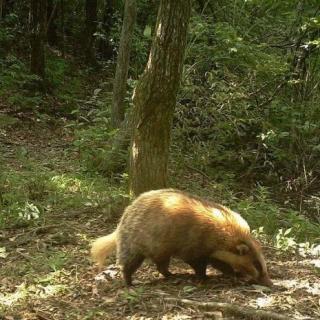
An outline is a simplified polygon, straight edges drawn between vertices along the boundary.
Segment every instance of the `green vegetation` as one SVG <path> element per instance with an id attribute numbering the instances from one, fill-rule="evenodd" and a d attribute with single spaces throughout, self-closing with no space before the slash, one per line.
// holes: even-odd
<path id="1" fill-rule="evenodd" d="M 96 1 L 70 1 L 44 0 L 48 5 L 45 46 L 44 78 L 31 72 L 30 63 L 32 51 L 30 17 L 35 15 L 31 8 L 32 1 L 0 1 L 0 286 L 0 319 L 118 319 L 141 318 L 191 319 L 206 316 L 206 312 L 178 307 L 164 303 L 167 294 L 176 297 L 203 301 L 210 300 L 239 302 L 254 306 L 291 312 L 301 319 L 319 315 L 318 299 L 319 295 L 320 201 L 320 9 L 318 0 L 224 0 L 192 1 L 193 6 L 182 78 L 172 125 L 168 185 L 214 201 L 241 213 L 266 249 L 264 254 L 277 288 L 270 295 L 257 286 L 253 290 L 240 287 L 219 275 L 202 284 L 184 276 L 165 281 L 148 265 L 143 265 L 137 273 L 138 288 L 123 290 L 118 270 L 112 265 L 103 275 L 103 281 L 97 277 L 89 257 L 89 244 L 92 239 L 112 231 L 124 208 L 131 199 L 128 190 L 129 178 L 130 124 L 133 92 L 147 63 L 152 41 L 156 33 L 155 24 L 159 1 L 137 0 L 137 19 L 133 37 L 125 103 L 127 117 L 122 127 L 116 129 L 111 125 L 113 84 L 121 32 L 124 1 L 98 0 L 96 12 L 87 13 L 85 5 Z M 188 269 L 174 261 L 170 266 L 174 273 L 189 273 Z M 87 34 L 88 22 L 93 27 L 91 35 Z M 220 291 L 221 278 L 225 287 Z M 92 54 L 89 60 L 85 50 Z M 217 317 L 208 311 L 208 317 Z"/>
<path id="2" fill-rule="evenodd" d="M 319 135 L 320 111 L 318 86 L 320 81 L 319 59 L 319 37 L 320 23 L 312 0 L 297 14 L 297 2 L 253 1 L 240 2 L 228 1 L 223 5 L 217 2 L 199 11 L 197 7 L 192 17 L 182 85 L 175 114 L 170 166 L 171 172 L 179 172 L 178 176 L 171 174 L 171 184 L 219 201 L 240 211 L 255 229 L 264 226 L 264 232 L 276 236 L 280 230 L 291 230 L 290 234 L 299 241 L 319 241 L 319 208 L 320 140 Z M 25 55 L 20 53 L 25 44 L 13 41 L 24 30 L 17 22 L 17 16 L 27 8 L 22 6 L 1 21 L 0 90 L 1 102 L 12 115 L 0 114 L 0 131 L 4 136 L 6 128 L 14 127 L 20 120 L 14 116 L 19 112 L 33 112 L 32 118 L 41 123 L 59 123 L 57 117 L 68 119 L 62 124 L 73 140 L 64 151 L 63 159 L 52 158 L 40 163 L 35 154 L 23 146 L 16 148 L 14 156 L 18 164 L 11 167 L 3 156 L 0 177 L 1 227 L 32 223 L 57 210 L 69 210 L 88 205 L 101 208 L 115 198 L 126 196 L 128 149 L 120 150 L 115 157 L 110 157 L 113 147 L 112 142 L 117 132 L 110 125 L 111 86 L 104 80 L 108 74 L 112 74 L 113 64 L 101 59 L 98 71 L 79 63 L 79 55 L 62 57 L 59 51 L 47 48 L 46 72 L 49 89 L 46 93 L 37 89 L 38 77 L 30 73 Z M 135 82 L 146 61 L 156 12 L 152 9 L 145 25 L 138 19 L 134 40 L 128 92 L 129 105 Z M 112 33 L 118 42 L 121 22 L 116 8 Z M 82 19 L 72 16 L 73 36 L 78 38 Z M 52 169 L 65 160 L 69 171 Z M 67 153 L 77 153 L 77 167 L 68 158 Z M 191 174 L 192 183 L 184 186 L 182 181 L 186 174 Z M 202 173 L 207 183 L 205 191 L 198 185 Z M 96 42 L 105 40 L 103 29 L 98 30 Z M 308 52 L 300 66 L 296 61 L 304 51 Z M 143 8 L 151 7 L 143 2 Z"/>
<path id="3" fill-rule="evenodd" d="M 0 223 L 2 227 L 9 227 L 27 224 L 37 222 L 38 219 L 43 219 L 52 212 L 72 210 L 83 210 L 84 207 L 89 208 L 102 208 L 107 212 L 111 206 L 123 201 L 126 197 L 123 187 L 116 183 L 112 184 L 98 175 L 92 176 L 84 174 L 77 174 L 57 172 L 47 169 L 54 163 L 42 163 L 41 167 L 37 162 L 32 163 L 28 162 L 20 167 L 18 173 L 15 169 L 5 168 L 2 173 L 0 182 L 1 188 L 1 195 L 0 199 L 1 209 Z"/>

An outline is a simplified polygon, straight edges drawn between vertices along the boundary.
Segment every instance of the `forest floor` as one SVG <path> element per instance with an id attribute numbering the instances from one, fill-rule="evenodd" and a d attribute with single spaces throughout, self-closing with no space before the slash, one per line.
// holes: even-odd
<path id="1" fill-rule="evenodd" d="M 95 182 L 85 184 L 80 178 L 70 180 L 80 169 L 77 152 L 70 149 L 73 139 L 72 130 L 66 129 L 66 123 L 58 120 L 54 125 L 32 117 L 20 120 L 0 130 L 0 153 L 3 161 L 2 168 L 17 178 L 17 184 L 21 184 L 34 199 L 52 196 L 49 191 L 41 190 L 41 185 L 47 186 L 47 179 L 60 182 L 61 194 L 49 205 L 44 206 L 46 212 L 34 223 L 6 228 L 0 231 L 0 315 L 0 319 L 10 320 L 27 319 L 49 320 L 68 319 L 265 319 L 280 319 L 281 315 L 289 319 L 320 319 L 320 300 L 319 259 L 281 253 L 271 247 L 265 248 L 265 254 L 271 277 L 275 285 L 270 289 L 249 284 L 222 276 L 213 270 L 209 270 L 209 279 L 204 282 L 197 282 L 188 266 L 174 259 L 170 267 L 171 271 L 180 275 L 168 280 L 159 275 L 154 266 L 147 261 L 134 276 L 134 286 L 129 290 L 123 285 L 118 269 L 114 264 L 114 257 L 103 273 L 98 274 L 89 257 L 89 247 L 92 240 L 113 230 L 122 210 L 113 216 L 101 206 L 90 205 L 90 199 L 85 203 L 62 205 L 62 201 L 69 202 L 68 193 L 78 194 L 85 191 L 75 183 L 91 186 L 91 196 L 100 194 L 101 188 L 95 189 Z M 33 175 L 43 177 L 39 180 L 32 180 Z M 209 305 L 213 302 L 220 302 L 226 304 Z M 262 310 L 273 313 L 268 314 L 258 313 Z"/>

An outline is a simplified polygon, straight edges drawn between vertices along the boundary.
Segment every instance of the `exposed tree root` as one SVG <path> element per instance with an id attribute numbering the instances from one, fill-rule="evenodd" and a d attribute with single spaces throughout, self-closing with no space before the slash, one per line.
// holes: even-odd
<path id="1" fill-rule="evenodd" d="M 240 315 L 249 317 L 253 319 L 257 319 L 282 320 L 295 320 L 291 317 L 288 317 L 274 312 L 261 310 L 257 310 L 253 308 L 249 307 L 243 307 L 236 305 L 228 303 L 216 302 L 202 302 L 186 299 L 178 299 L 174 298 L 164 297 L 163 299 L 168 302 L 174 302 L 178 304 L 182 304 L 190 306 L 199 307 L 206 309 L 217 309 L 225 311 L 231 313 L 235 315 Z"/>

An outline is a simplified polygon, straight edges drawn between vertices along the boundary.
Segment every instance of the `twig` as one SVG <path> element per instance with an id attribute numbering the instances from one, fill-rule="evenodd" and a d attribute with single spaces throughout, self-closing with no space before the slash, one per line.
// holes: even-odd
<path id="1" fill-rule="evenodd" d="M 249 307 L 243 307 L 236 305 L 228 303 L 218 302 L 202 302 L 186 299 L 180 299 L 163 297 L 164 300 L 170 302 L 174 302 L 178 304 L 182 304 L 197 307 L 201 307 L 207 309 L 217 309 L 227 311 L 231 313 L 254 318 L 255 319 L 288 320 L 292 320 L 295 318 L 285 316 L 274 312 L 261 310 L 257 310 L 253 308 Z"/>
<path id="2" fill-rule="evenodd" d="M 0 143 L 8 145 L 14 145 L 21 146 L 21 143 L 13 141 L 4 140 L 0 139 Z"/>
<path id="3" fill-rule="evenodd" d="M 29 261 L 32 261 L 33 260 L 32 257 L 31 257 L 28 255 L 24 253 L 17 250 L 16 252 L 24 258 Z"/>
<path id="4" fill-rule="evenodd" d="M 196 172 L 200 174 L 204 177 L 210 181 L 211 181 L 211 178 L 202 171 L 199 169 L 192 167 L 188 165 L 186 165 L 187 168 Z"/>
<path id="5" fill-rule="evenodd" d="M 22 233 L 16 234 L 14 238 L 16 239 L 17 238 L 21 236 L 24 236 L 30 234 L 36 234 L 41 231 L 43 232 L 43 231 L 54 228 L 61 228 L 61 224 L 52 224 L 50 225 L 45 225 L 34 228 L 33 228 Z"/>
<path id="6" fill-rule="evenodd" d="M 282 82 L 276 87 L 274 91 L 269 98 L 262 102 L 257 106 L 257 108 L 261 108 L 269 104 L 274 98 L 278 92 L 286 83 L 285 81 L 283 82 Z"/>
<path id="7" fill-rule="evenodd" d="M 41 320 L 47 320 L 51 319 L 49 320 L 54 319 L 50 316 L 52 315 L 47 312 L 41 311 L 42 310 L 38 310 L 36 311 L 35 311 L 37 318 Z"/>
<path id="8" fill-rule="evenodd" d="M 46 32 L 47 34 L 50 25 L 56 12 L 58 2 L 57 1 L 54 5 L 54 6 L 50 14 L 50 16 L 47 22 L 46 28 Z"/>
<path id="9" fill-rule="evenodd" d="M 27 233 L 31 233 L 36 234 L 40 232 L 46 231 L 47 230 L 55 228 L 61 228 L 61 224 L 52 224 L 50 225 L 45 225 L 37 227 L 27 232 Z"/>

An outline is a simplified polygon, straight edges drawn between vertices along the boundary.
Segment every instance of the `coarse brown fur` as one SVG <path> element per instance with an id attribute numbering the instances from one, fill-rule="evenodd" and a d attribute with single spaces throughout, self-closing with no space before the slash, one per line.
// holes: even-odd
<path id="1" fill-rule="evenodd" d="M 248 224 L 239 214 L 221 205 L 209 202 L 175 189 L 163 189 L 147 192 L 142 194 L 126 208 L 117 228 L 111 235 L 97 239 L 94 243 L 91 250 L 93 259 L 102 267 L 104 259 L 116 249 L 117 253 L 117 261 L 121 265 L 124 278 L 127 284 L 131 285 L 131 279 L 132 275 L 146 258 L 150 258 L 156 265 L 160 273 L 166 276 L 170 275 L 168 268 L 171 256 L 175 256 L 180 258 L 191 266 L 199 277 L 205 277 L 207 263 L 218 269 L 228 273 L 232 270 L 250 276 L 258 282 L 267 285 L 271 285 L 262 253 L 258 242 L 252 238 Z"/>

